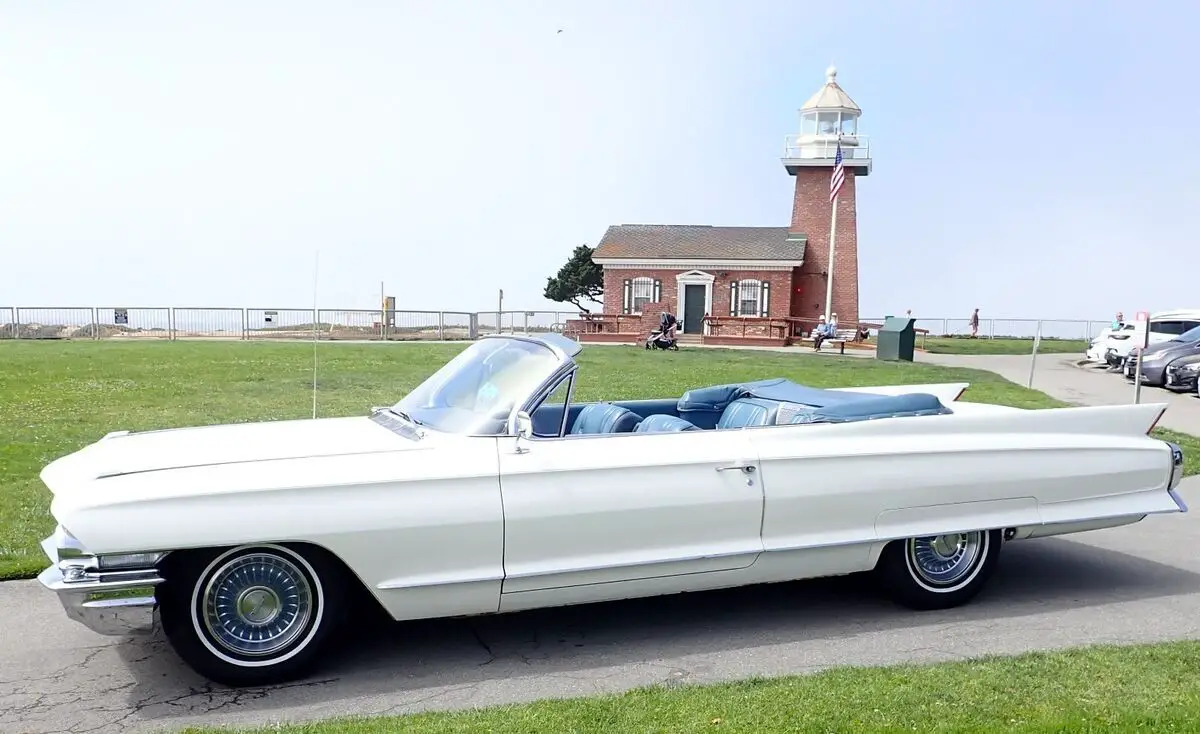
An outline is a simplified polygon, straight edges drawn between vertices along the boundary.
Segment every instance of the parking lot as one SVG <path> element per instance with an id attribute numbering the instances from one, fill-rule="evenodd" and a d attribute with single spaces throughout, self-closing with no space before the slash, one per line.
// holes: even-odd
<path id="1" fill-rule="evenodd" d="M 1080 355 L 1049 354 L 1038 356 L 1035 363 L 1032 387 L 1058 399 L 1082 405 L 1109 405 L 1131 403 L 1134 399 L 1134 385 L 1119 373 L 1108 373 L 1103 366 L 1079 366 Z M 974 368 L 992 371 L 1018 384 L 1026 385 L 1029 380 L 1031 357 L 1027 355 L 956 355 L 923 353 L 916 357 L 918 361 L 949 366 Z M 1142 386 L 1140 403 L 1166 403 L 1170 406 L 1158 426 L 1200 436 L 1200 400 L 1193 394 L 1177 394 L 1161 388 Z"/>

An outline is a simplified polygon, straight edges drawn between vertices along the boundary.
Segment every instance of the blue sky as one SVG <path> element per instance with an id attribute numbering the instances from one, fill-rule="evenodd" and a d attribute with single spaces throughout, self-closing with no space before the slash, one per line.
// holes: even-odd
<path id="1" fill-rule="evenodd" d="M 499 287 L 511 308 L 543 309 L 543 284 L 578 243 L 595 244 L 609 224 L 639 222 L 779 226 L 790 220 L 792 181 L 780 164 L 784 135 L 798 131 L 798 106 L 821 85 L 830 62 L 839 68 L 839 82 L 865 111 L 859 129 L 870 136 L 875 169 L 859 186 L 861 311 L 868 316 L 912 308 L 917 316 L 965 317 L 977 306 L 985 317 L 1108 318 L 1112 312 L 1199 306 L 1200 162 L 1193 136 L 1200 104 L 1194 91 L 1200 7 L 1180 2 L 833 3 L 617 0 L 607 2 L 383 1 L 5 2 L 0 11 L 0 305 L 214 305 L 302 308 L 312 303 L 314 254 L 320 252 L 317 303 L 326 308 L 375 308 L 381 279 L 402 309 L 493 309 Z"/>

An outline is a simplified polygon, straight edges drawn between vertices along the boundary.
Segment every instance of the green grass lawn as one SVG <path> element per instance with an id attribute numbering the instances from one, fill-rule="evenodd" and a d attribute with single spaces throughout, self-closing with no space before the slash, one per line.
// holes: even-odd
<path id="1" fill-rule="evenodd" d="M 48 494 L 37 475 L 47 463 L 98 439 L 109 431 L 310 417 L 313 349 L 310 344 L 245 342 L 171 342 L 148 344 L 104 342 L 10 342 L 0 343 L 0 566 L 0 579 L 34 576 L 47 562 L 37 545 L 53 528 Z M 826 387 L 966 381 L 972 383 L 964 400 L 1037 408 L 1064 405 L 1040 392 L 1028 390 L 989 372 L 919 364 L 744 350 L 689 349 L 677 353 L 651 352 L 631 347 L 594 346 L 583 351 L 576 396 L 580 401 L 674 396 L 695 386 L 783 376 L 802 383 Z M 365 415 L 370 406 L 393 403 L 466 346 L 462 344 L 319 344 L 319 416 Z M 1200 470 L 1200 440 L 1175 435 L 1188 453 L 1190 474 Z"/>
<path id="2" fill-rule="evenodd" d="M 926 337 L 923 342 L 918 334 L 916 343 L 930 353 L 953 354 L 978 354 L 982 355 L 1031 354 L 1033 347 L 1033 339 L 1013 338 L 1004 337 L 995 339 L 954 337 Z M 1089 342 L 1085 340 L 1059 339 L 1043 339 L 1039 346 L 1039 354 L 1047 354 L 1076 353 L 1082 356 L 1088 347 Z"/>
<path id="3" fill-rule="evenodd" d="M 361 718 L 253 729 L 186 729 L 192 734 L 238 731 L 268 734 L 462 734 L 478 732 L 497 734 L 583 733 L 614 734 L 720 732 L 746 734 L 851 731 L 890 732 L 995 732 L 1200 731 L 1200 686 L 1195 685 L 1200 665 L 1200 641 L 1129 647 L 1100 647 L 923 666 L 833 669 L 822 673 L 720 685 L 644 688 L 621 694 L 453 712 L 370 719 Z"/>

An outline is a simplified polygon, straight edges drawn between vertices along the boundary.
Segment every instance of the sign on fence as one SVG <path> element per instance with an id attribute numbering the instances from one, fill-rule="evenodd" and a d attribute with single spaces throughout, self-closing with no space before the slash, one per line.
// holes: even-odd
<path id="1" fill-rule="evenodd" d="M 114 324 L 119 325 L 128 325 L 129 321 L 128 312 L 128 308 L 114 308 Z"/>

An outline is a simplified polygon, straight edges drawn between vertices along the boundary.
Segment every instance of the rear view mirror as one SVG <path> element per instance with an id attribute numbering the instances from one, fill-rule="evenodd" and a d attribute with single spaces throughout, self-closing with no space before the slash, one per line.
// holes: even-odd
<path id="1" fill-rule="evenodd" d="M 517 436 L 527 438 L 533 435 L 532 420 L 530 414 L 526 411 L 518 411 L 516 418 L 516 422 Z"/>
<path id="2" fill-rule="evenodd" d="M 516 454 L 525 454 L 530 450 L 522 445 L 521 439 L 528 439 L 533 436 L 532 419 L 530 415 L 527 411 L 522 410 L 517 413 L 516 418 L 516 440 L 512 451 Z"/>

